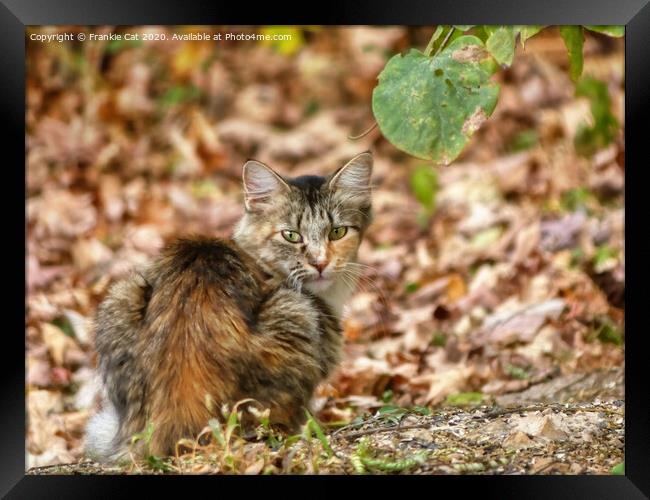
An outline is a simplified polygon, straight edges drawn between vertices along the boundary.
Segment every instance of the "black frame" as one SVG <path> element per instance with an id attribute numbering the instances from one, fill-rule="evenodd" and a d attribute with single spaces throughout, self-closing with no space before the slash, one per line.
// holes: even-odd
<path id="1" fill-rule="evenodd" d="M 453 496 L 473 485 L 481 497 L 513 498 L 650 498 L 650 418 L 648 389 L 644 382 L 644 353 L 640 345 L 643 334 L 641 300 L 634 292 L 647 284 L 650 246 L 642 235 L 643 185 L 640 181 L 645 156 L 642 134 L 650 112 L 650 0 L 483 0 L 438 0 L 427 3 L 416 0 L 402 0 L 397 4 L 388 0 L 327 1 L 307 6 L 295 5 L 283 12 L 278 2 L 256 3 L 250 6 L 244 3 L 190 0 L 178 4 L 168 0 L 0 0 L 0 98 L 2 102 L 3 120 L 10 125 L 4 134 L 3 177 L 11 174 L 10 187 L 3 196 L 9 195 L 12 210 L 7 207 L 0 213 L 10 215 L 3 222 L 9 225 L 16 241 L 4 248 L 18 262 L 25 257 L 20 254 L 21 241 L 26 246 L 26 227 L 15 214 L 21 209 L 20 190 L 26 196 L 25 177 L 16 166 L 24 163 L 25 95 L 25 27 L 29 25 L 244 24 L 382 24 L 427 25 L 462 23 L 487 24 L 626 24 L 626 103 L 626 157 L 632 168 L 625 181 L 627 266 L 634 271 L 627 276 L 626 313 L 631 333 L 626 339 L 626 362 L 625 371 L 626 403 L 625 476 L 502 477 L 466 476 L 443 480 L 440 476 L 401 479 L 409 481 L 437 481 L 425 486 L 432 496 L 440 494 L 440 481 L 453 482 Z M 20 353 L 25 346 L 20 337 L 19 298 L 15 292 L 26 276 L 18 270 L 12 287 L 7 287 L 7 309 L 13 313 L 2 345 L 11 344 L 1 366 L 12 363 L 12 370 L 6 370 L 2 379 L 1 441 L 0 494 L 13 498 L 110 497 L 129 492 L 125 487 L 136 479 L 113 476 L 25 476 L 25 418 L 24 367 Z M 178 479 L 153 479 L 145 478 L 147 491 L 156 486 L 188 493 L 187 486 Z M 351 484 L 358 481 L 365 487 L 385 484 L 386 477 L 360 478 L 343 478 Z M 312 496 L 316 491 L 276 484 L 283 495 L 291 491 Z M 207 487 L 219 496 L 225 483 L 211 483 Z M 216 480 L 230 482 L 237 490 L 243 486 L 238 478 L 228 479 L 224 477 Z M 331 481 L 336 478 L 313 477 L 296 480 Z M 322 495 L 335 496 L 338 490 L 326 489 Z"/>

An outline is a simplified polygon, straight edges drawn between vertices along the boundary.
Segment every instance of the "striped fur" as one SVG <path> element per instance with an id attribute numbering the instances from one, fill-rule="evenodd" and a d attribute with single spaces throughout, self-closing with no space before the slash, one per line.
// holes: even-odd
<path id="1" fill-rule="evenodd" d="M 152 422 L 154 431 L 148 452 L 160 455 L 171 454 L 178 439 L 195 436 L 224 404 L 251 397 L 270 409 L 272 424 L 294 432 L 304 420 L 304 412 L 317 384 L 329 375 L 338 362 L 342 343 L 339 319 L 342 305 L 351 290 L 355 274 L 345 269 L 354 262 L 359 244 L 370 219 L 370 154 L 359 155 L 332 176 L 285 179 L 261 164 L 246 164 L 244 177 L 247 212 L 237 227 L 233 241 L 196 237 L 180 239 L 165 249 L 153 262 L 113 285 L 96 315 L 96 345 L 104 395 L 100 411 L 88 423 L 86 445 L 88 455 L 100 460 L 115 460 L 125 455 L 129 439 Z M 305 242 L 296 246 L 280 236 L 282 229 L 300 230 Z M 331 227 L 349 226 L 346 236 L 334 242 L 327 239 Z M 320 275 L 312 266 L 319 257 L 329 262 Z"/>

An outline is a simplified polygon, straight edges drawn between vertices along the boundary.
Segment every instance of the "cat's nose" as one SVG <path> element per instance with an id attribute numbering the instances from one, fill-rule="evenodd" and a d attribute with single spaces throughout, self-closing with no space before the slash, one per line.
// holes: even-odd
<path id="1" fill-rule="evenodd" d="M 318 274 L 322 274 L 323 270 L 326 268 L 329 263 L 328 261 L 324 260 L 319 260 L 315 261 L 311 261 L 310 264 L 313 267 L 320 273 Z"/>

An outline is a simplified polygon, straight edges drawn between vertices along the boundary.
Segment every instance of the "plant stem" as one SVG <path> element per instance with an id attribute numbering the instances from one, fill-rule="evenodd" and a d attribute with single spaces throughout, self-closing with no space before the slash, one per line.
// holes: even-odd
<path id="1" fill-rule="evenodd" d="M 435 41 L 438 39 L 442 32 L 444 28 L 441 26 L 437 26 L 437 27 L 432 36 L 426 48 L 425 49 L 424 53 L 426 56 L 430 56 L 431 52 L 432 52 Z"/>
<path id="2" fill-rule="evenodd" d="M 440 45 L 437 50 L 433 57 L 437 56 L 444 47 L 449 39 L 452 33 L 454 32 L 455 28 L 451 25 L 450 28 L 448 32 Z"/>

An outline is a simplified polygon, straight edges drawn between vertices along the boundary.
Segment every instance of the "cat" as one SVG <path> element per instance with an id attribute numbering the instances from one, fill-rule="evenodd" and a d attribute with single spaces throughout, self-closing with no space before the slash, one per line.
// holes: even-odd
<path id="1" fill-rule="evenodd" d="M 305 412 L 317 384 L 329 376 L 339 361 L 342 341 L 340 320 L 343 305 L 352 293 L 359 268 L 356 262 L 359 245 L 372 219 L 371 192 L 372 155 L 365 151 L 328 176 L 284 177 L 259 161 L 248 160 L 243 167 L 245 213 L 236 226 L 231 240 L 202 237 L 180 238 L 164 249 L 155 260 L 113 285 L 96 312 L 95 341 L 103 393 L 101 408 L 88 422 L 85 446 L 87 455 L 101 461 L 114 461 L 128 454 L 130 437 L 154 424 L 147 452 L 157 455 L 170 455 L 179 439 L 197 435 L 223 406 L 250 397 L 269 410 L 272 425 L 292 433 L 305 421 Z"/>

